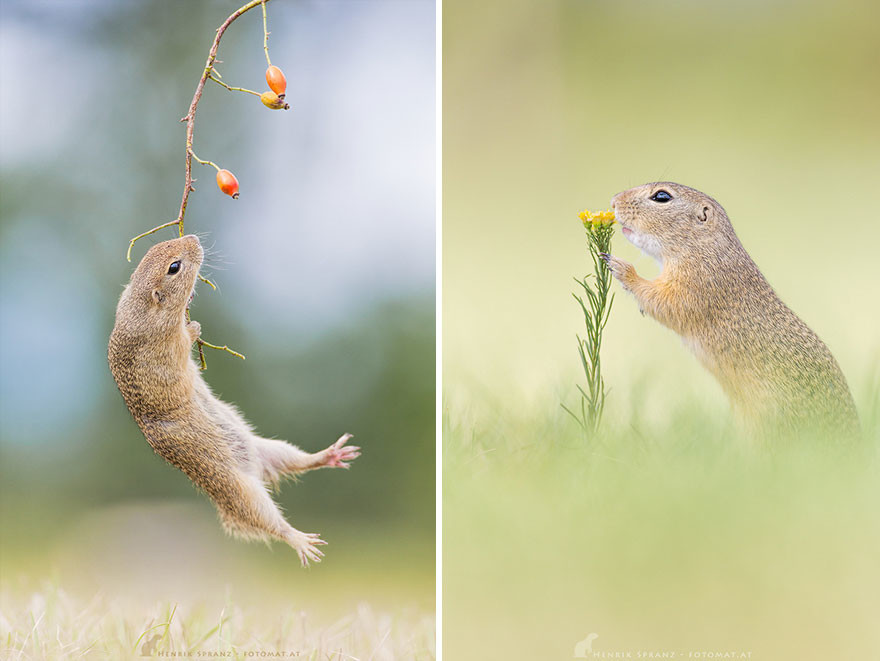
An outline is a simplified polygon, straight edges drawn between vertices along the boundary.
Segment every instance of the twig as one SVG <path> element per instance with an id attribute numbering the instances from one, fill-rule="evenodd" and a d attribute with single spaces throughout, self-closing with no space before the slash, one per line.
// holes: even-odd
<path id="1" fill-rule="evenodd" d="M 218 172 L 222 169 L 213 162 L 208 160 L 203 160 L 196 156 L 193 150 L 190 147 L 189 153 L 195 160 L 201 164 L 206 165 L 212 165 Z"/>
<path id="2" fill-rule="evenodd" d="M 131 239 L 129 245 L 126 256 L 127 261 L 131 262 L 131 251 L 136 241 L 144 237 L 154 233 L 162 229 L 170 226 L 179 224 L 179 220 L 174 220 L 155 227 Z"/>
<path id="3" fill-rule="evenodd" d="M 246 361 L 246 357 L 242 354 L 230 348 L 226 345 L 221 346 L 210 343 L 200 338 L 196 340 L 199 347 L 199 352 L 201 365 L 201 369 L 206 370 L 207 366 L 202 349 L 203 346 L 217 350 L 225 351 Z"/>
<path id="4" fill-rule="evenodd" d="M 217 30 L 203 70 L 187 113 L 180 121 L 186 123 L 185 183 L 178 215 L 176 220 L 159 226 L 133 238 L 130 243 L 127 256 L 129 262 L 132 247 L 137 240 L 166 227 L 177 225 L 179 237 L 184 236 L 184 221 L 189 195 L 194 190 L 192 174 L 193 144 L 195 114 L 202 96 L 205 84 L 209 77 L 227 88 L 259 95 L 255 92 L 238 88 L 231 88 L 212 76 L 220 41 L 227 28 L 238 18 L 245 13 L 258 5 L 263 5 L 264 23 L 264 46 L 268 57 L 265 15 L 265 3 L 271 0 L 251 0 L 230 15 Z M 219 170 L 215 164 L 197 159 L 202 163 L 213 165 Z"/>
<path id="5" fill-rule="evenodd" d="M 262 5 L 262 12 L 264 35 L 264 50 L 268 66 L 271 66 L 271 61 L 269 56 L 268 45 L 268 37 L 269 33 L 267 29 L 267 18 L 265 2 L 268 0 L 263 0 Z"/>
<path id="6" fill-rule="evenodd" d="M 209 79 L 215 82 L 230 91 L 236 91 L 245 92 L 257 96 L 261 96 L 261 94 L 255 91 L 244 88 L 230 86 L 221 80 L 210 74 Z"/>
<path id="7" fill-rule="evenodd" d="M 221 346 L 215 345 L 203 340 L 200 340 L 200 343 L 204 346 L 217 350 L 223 350 L 244 360 L 246 357 L 242 354 L 238 352 L 231 349 L 226 345 Z"/>
<path id="8" fill-rule="evenodd" d="M 185 184 L 178 217 L 179 229 L 179 236 L 184 236 L 184 219 L 189 195 L 192 188 L 192 155 L 195 114 L 203 92 L 206 81 L 212 72 L 220 41 L 227 28 L 241 15 L 260 4 L 264 5 L 270 0 L 252 0 L 231 14 L 218 29 L 207 58 L 204 70 L 196 88 L 193 98 L 188 111 L 181 121 L 186 122 L 186 147 L 185 170 Z"/>
<path id="9" fill-rule="evenodd" d="M 206 278 L 200 274 L 198 276 L 199 279 L 207 284 L 215 291 L 217 290 L 217 286 L 210 279 Z"/>

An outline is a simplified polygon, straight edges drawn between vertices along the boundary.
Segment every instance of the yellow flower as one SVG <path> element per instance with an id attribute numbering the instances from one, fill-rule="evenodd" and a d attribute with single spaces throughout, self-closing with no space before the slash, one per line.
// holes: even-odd
<path id="1" fill-rule="evenodd" d="M 588 210 L 585 210 L 579 213 L 579 217 L 587 228 L 591 227 L 595 229 L 603 225 L 610 225 L 614 223 L 614 213 L 611 211 L 592 212 Z"/>

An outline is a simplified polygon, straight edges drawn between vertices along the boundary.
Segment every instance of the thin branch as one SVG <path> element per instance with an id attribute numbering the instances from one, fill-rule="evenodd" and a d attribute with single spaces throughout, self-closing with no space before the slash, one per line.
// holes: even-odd
<path id="1" fill-rule="evenodd" d="M 179 220 L 174 220 L 155 227 L 131 239 L 129 245 L 126 256 L 127 261 L 131 262 L 131 252 L 136 241 L 167 227 L 179 224 Z"/>
<path id="2" fill-rule="evenodd" d="M 240 16 L 258 5 L 263 5 L 264 23 L 264 47 L 266 47 L 265 3 L 270 0 L 252 0 L 231 14 L 217 30 L 201 77 L 197 86 L 186 116 L 181 119 L 186 125 L 185 185 L 179 212 L 176 220 L 160 225 L 131 239 L 126 256 L 128 261 L 131 262 L 131 251 L 136 241 L 157 231 L 173 225 L 178 225 L 178 233 L 180 237 L 184 236 L 184 218 L 187 206 L 189 194 L 194 191 L 192 173 L 192 162 L 193 158 L 203 164 L 211 164 L 219 171 L 220 167 L 209 161 L 203 161 L 195 156 L 192 150 L 193 142 L 195 114 L 203 92 L 206 80 L 210 77 L 218 83 L 228 88 L 260 95 L 255 92 L 238 88 L 231 88 L 217 78 L 213 78 L 214 66 L 220 41 L 227 28 Z"/>
<path id="3" fill-rule="evenodd" d="M 268 45 L 268 37 L 269 33 L 267 29 L 267 18 L 265 2 L 268 0 L 263 0 L 262 5 L 262 12 L 264 35 L 264 50 L 268 66 L 271 66 L 271 61 L 269 56 Z"/>
<path id="4" fill-rule="evenodd" d="M 236 91 L 245 92 L 257 96 L 261 96 L 261 94 L 255 91 L 244 88 L 230 86 L 221 80 L 210 74 L 209 79 L 215 82 L 230 91 Z"/>
<path id="5" fill-rule="evenodd" d="M 206 369 L 206 364 L 202 350 L 202 346 L 204 346 L 217 350 L 225 351 L 244 360 L 247 358 L 244 355 L 238 352 L 233 350 L 226 345 L 221 346 L 212 344 L 199 338 L 197 342 L 199 346 L 200 358 L 202 365 L 202 369 Z"/>
<path id="6" fill-rule="evenodd" d="M 185 184 L 177 221 L 179 225 L 179 236 L 184 236 L 184 219 L 189 195 L 192 189 L 192 154 L 195 114 L 203 92 L 206 81 L 211 75 L 219 46 L 220 41 L 227 28 L 241 15 L 258 5 L 262 5 L 265 11 L 265 3 L 270 0 L 252 0 L 231 14 L 218 29 L 207 58 L 203 72 L 200 78 L 187 114 L 181 121 L 186 122 L 186 147 L 185 170 Z"/>
<path id="7" fill-rule="evenodd" d="M 198 162 L 203 165 L 212 165 L 218 172 L 222 169 L 213 162 L 208 160 L 202 160 L 196 155 L 192 149 L 190 149 L 189 152 L 192 157 Z"/>

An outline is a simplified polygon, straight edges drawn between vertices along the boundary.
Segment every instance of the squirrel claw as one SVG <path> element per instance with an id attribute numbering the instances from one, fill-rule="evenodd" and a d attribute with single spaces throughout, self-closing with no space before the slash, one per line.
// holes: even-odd
<path id="1" fill-rule="evenodd" d="M 296 551 L 298 555 L 303 567 L 308 567 L 310 562 L 320 563 L 325 554 L 315 546 L 327 544 L 324 540 L 320 539 L 319 535 L 315 533 L 301 533 L 295 530 L 296 536 L 290 542 Z"/>
<path id="2" fill-rule="evenodd" d="M 352 460 L 360 456 L 360 447 L 356 446 L 346 446 L 345 443 L 354 436 L 350 434 L 344 434 L 332 445 L 323 451 L 322 461 L 321 465 L 328 467 L 349 468 Z"/>

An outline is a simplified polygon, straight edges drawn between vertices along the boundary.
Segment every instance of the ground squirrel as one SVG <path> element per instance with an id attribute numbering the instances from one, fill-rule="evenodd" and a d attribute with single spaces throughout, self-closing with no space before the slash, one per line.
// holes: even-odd
<path id="1" fill-rule="evenodd" d="M 110 369 L 128 408 L 155 452 L 182 471 L 213 500 L 227 531 L 247 538 L 283 540 L 296 550 L 304 567 L 311 561 L 319 562 L 323 554 L 317 546 L 325 543 L 318 535 L 299 532 L 286 521 L 267 490 L 267 485 L 276 485 L 282 477 L 324 467 L 348 467 L 348 462 L 359 456 L 359 448 L 345 445 L 352 435 L 346 434 L 322 452 L 308 453 L 283 441 L 259 437 L 234 407 L 218 399 L 208 388 L 192 355 L 192 346 L 200 334 L 200 324 L 185 317 L 204 255 L 198 238 L 191 235 L 153 245 L 138 266 L 120 298 L 108 351 Z"/>
<path id="2" fill-rule="evenodd" d="M 857 436 L 859 426 L 853 399 L 844 376 L 828 348 L 806 324 L 780 300 L 739 241 L 724 209 L 712 198 L 692 188 L 670 182 L 649 183 L 620 193 L 611 200 L 615 216 L 625 237 L 663 265 L 661 274 L 651 282 L 639 276 L 632 265 L 611 255 L 602 255 L 614 276 L 636 299 L 642 311 L 677 333 L 705 367 L 719 380 L 739 417 L 751 431 L 761 433 L 830 432 L 843 437 Z"/>

